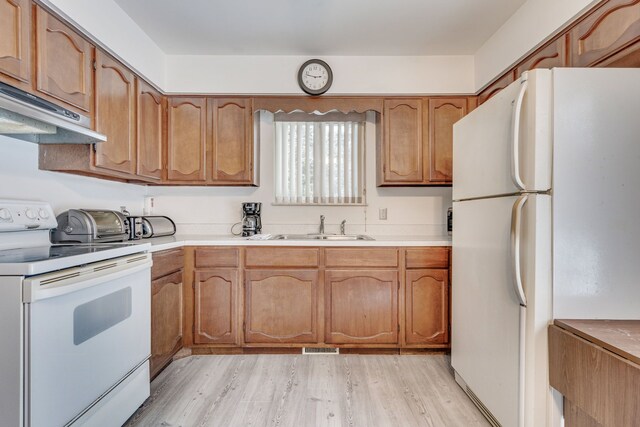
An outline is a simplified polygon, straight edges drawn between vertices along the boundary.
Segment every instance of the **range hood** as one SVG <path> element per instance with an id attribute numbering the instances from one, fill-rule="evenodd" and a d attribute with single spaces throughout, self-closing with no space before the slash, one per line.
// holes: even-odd
<path id="1" fill-rule="evenodd" d="M 89 128 L 91 124 L 90 118 L 64 108 L 36 96 L 0 82 L 0 135 L 5 135 L 10 137 L 41 144 L 89 144 L 106 141 L 106 136 L 93 131 Z"/>

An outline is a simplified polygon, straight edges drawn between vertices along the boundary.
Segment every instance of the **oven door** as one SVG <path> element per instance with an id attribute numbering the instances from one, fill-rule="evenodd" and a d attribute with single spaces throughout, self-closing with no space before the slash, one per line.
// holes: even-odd
<path id="1" fill-rule="evenodd" d="M 27 326 L 25 372 L 26 407 L 25 412 L 26 426 L 61 426 L 72 422 L 150 357 L 150 272 L 151 262 L 149 254 L 139 254 L 27 279 L 24 286 L 25 322 Z"/>

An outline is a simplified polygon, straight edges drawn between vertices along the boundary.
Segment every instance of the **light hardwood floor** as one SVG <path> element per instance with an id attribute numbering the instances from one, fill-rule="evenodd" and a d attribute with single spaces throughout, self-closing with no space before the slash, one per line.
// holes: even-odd
<path id="1" fill-rule="evenodd" d="M 125 426 L 275 426 L 290 427 L 343 426 L 347 427 L 398 426 L 489 426 L 485 419 L 455 382 L 445 355 L 342 355 L 338 356 L 316 355 L 210 355 L 188 357 L 174 362 L 151 383 L 151 396 Z"/>

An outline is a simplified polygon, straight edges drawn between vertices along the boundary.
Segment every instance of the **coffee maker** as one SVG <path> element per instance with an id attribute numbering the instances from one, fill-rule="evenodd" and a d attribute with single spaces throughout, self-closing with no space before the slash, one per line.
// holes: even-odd
<path id="1" fill-rule="evenodd" d="M 242 225 L 243 227 L 242 232 L 242 236 L 251 236 L 261 233 L 261 203 L 257 202 L 246 202 L 242 204 L 243 216 Z"/>

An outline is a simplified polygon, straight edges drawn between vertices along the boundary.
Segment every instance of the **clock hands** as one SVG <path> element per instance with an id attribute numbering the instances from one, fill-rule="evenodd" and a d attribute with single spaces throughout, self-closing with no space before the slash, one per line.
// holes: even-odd
<path id="1" fill-rule="evenodd" d="M 306 76 L 316 78 L 320 78 L 323 76 L 318 76 L 312 75 L 308 73 L 305 73 Z"/>

